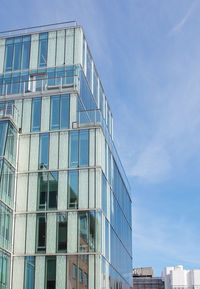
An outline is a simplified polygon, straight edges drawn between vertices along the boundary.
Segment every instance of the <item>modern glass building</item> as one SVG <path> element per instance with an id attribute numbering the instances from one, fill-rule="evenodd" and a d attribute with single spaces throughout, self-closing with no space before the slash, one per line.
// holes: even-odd
<path id="1" fill-rule="evenodd" d="M 113 142 L 113 117 L 82 28 L 74 22 L 44 27 L 38 27 L 1 34 L 0 43 L 0 211 L 0 289 L 27 289 L 129 289 L 132 285 L 132 241 L 130 188 Z"/>

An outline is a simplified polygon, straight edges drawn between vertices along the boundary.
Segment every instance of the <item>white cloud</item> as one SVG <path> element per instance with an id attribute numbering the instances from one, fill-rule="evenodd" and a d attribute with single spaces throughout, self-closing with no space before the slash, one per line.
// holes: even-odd
<path id="1" fill-rule="evenodd" d="M 190 17 L 195 8 L 196 4 L 197 4 L 197 0 L 195 0 L 192 4 L 188 11 L 187 12 L 184 16 L 179 22 L 178 24 L 177 24 L 170 30 L 169 35 L 172 35 L 181 30 L 181 29 L 185 24 Z"/>

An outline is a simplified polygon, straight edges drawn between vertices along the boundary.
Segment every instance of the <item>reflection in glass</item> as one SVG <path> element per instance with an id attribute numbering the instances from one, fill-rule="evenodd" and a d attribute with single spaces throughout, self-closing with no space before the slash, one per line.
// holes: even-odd
<path id="1" fill-rule="evenodd" d="M 56 96 L 51 96 L 51 130 L 54 130 L 59 129 L 60 117 L 60 96 L 58 95 L 54 95 Z"/>
<path id="2" fill-rule="evenodd" d="M 78 140 L 79 136 L 78 135 L 78 131 L 70 131 L 70 140 L 69 157 L 69 167 L 78 167 Z"/>
<path id="3" fill-rule="evenodd" d="M 79 214 L 79 233 L 78 231 L 79 239 L 79 251 L 82 252 L 88 252 L 88 212 L 82 212 L 80 213 Z"/>
<path id="4" fill-rule="evenodd" d="M 61 95 L 61 99 L 60 108 L 61 114 L 60 127 L 61 129 L 68 128 L 69 126 L 69 95 Z"/>
<path id="5" fill-rule="evenodd" d="M 88 130 L 81 130 L 80 133 L 80 140 L 79 157 L 79 165 L 85 167 L 83 166 L 88 166 L 89 158 L 89 137 Z"/>
<path id="6" fill-rule="evenodd" d="M 33 98 L 32 101 L 32 126 L 31 131 L 35 132 L 36 131 L 40 131 L 41 112 L 41 98 Z"/>
<path id="7" fill-rule="evenodd" d="M 46 215 L 44 214 L 40 214 L 38 215 L 37 216 L 37 251 L 45 251 L 46 249 Z"/>
<path id="8" fill-rule="evenodd" d="M 62 251 L 66 252 L 67 248 L 67 214 L 65 213 L 61 213 L 63 214 L 59 214 L 58 217 L 57 221 L 58 223 L 58 251 Z"/>
<path id="9" fill-rule="evenodd" d="M 31 256 L 27 256 L 26 258 L 25 256 L 25 289 L 34 289 L 35 270 L 35 257 Z"/>
<path id="10" fill-rule="evenodd" d="M 39 67 L 43 67 L 47 66 L 47 51 L 48 37 L 48 33 L 42 33 L 40 34 L 39 49 L 39 58 L 38 65 Z"/>
<path id="11" fill-rule="evenodd" d="M 45 134 L 40 134 L 40 154 L 39 165 L 39 169 L 48 169 L 49 153 L 49 134 L 47 133 L 43 133 Z"/>
<path id="12" fill-rule="evenodd" d="M 68 172 L 68 209 L 74 209 L 78 208 L 78 172 L 77 170 L 73 170 Z"/>
<path id="13" fill-rule="evenodd" d="M 46 289 L 55 289 L 56 287 L 56 257 L 47 257 L 46 260 Z"/>

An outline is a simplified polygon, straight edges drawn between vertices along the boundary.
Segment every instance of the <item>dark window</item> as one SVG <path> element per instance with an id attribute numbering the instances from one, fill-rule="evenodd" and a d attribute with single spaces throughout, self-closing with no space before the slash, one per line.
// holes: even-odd
<path id="1" fill-rule="evenodd" d="M 78 172 L 77 170 L 73 170 L 68 172 L 68 209 L 74 209 L 78 208 Z"/>
<path id="2" fill-rule="evenodd" d="M 51 172 L 47 173 L 39 173 L 38 176 L 38 205 L 39 209 L 44 210 L 52 209 L 56 209 L 57 207 L 58 184 L 58 173 L 56 172 Z"/>
<path id="3" fill-rule="evenodd" d="M 64 214 L 59 214 L 58 217 L 58 251 L 66 251 L 67 249 L 67 215 L 63 213 Z"/>
<path id="4" fill-rule="evenodd" d="M 46 249 L 46 215 L 44 214 L 42 214 L 37 216 L 37 225 L 38 231 L 37 229 L 38 235 L 38 240 L 37 247 L 37 251 L 45 251 Z"/>
<path id="5" fill-rule="evenodd" d="M 54 95 L 56 96 L 51 96 L 51 130 L 64 129 L 69 127 L 69 95 Z"/>
<path id="6" fill-rule="evenodd" d="M 58 173 L 56 172 L 49 172 L 48 189 L 49 189 L 48 202 L 48 208 L 51 209 L 56 209 L 57 207 L 57 202 L 58 186 Z"/>
<path id="7" fill-rule="evenodd" d="M 56 287 L 56 257 L 48 257 L 46 260 L 46 289 L 55 289 Z"/>

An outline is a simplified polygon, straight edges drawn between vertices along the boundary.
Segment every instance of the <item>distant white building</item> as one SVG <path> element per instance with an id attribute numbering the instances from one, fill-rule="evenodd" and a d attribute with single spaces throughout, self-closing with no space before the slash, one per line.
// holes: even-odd
<path id="1" fill-rule="evenodd" d="M 177 265 L 179 266 L 171 267 L 166 267 L 162 273 L 162 278 L 165 283 L 165 289 L 186 289 L 184 288 L 191 289 L 200 289 L 200 269 L 190 270 L 185 270 L 182 265 Z"/>

